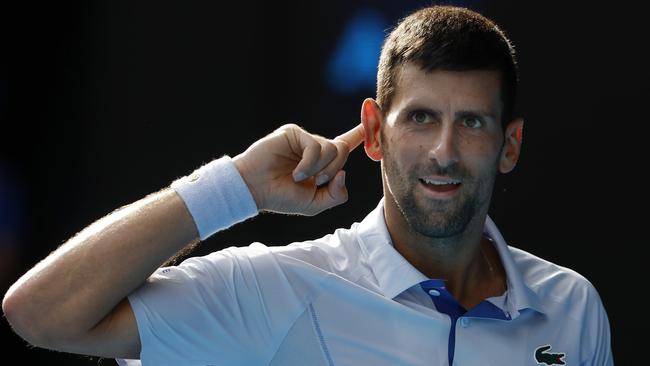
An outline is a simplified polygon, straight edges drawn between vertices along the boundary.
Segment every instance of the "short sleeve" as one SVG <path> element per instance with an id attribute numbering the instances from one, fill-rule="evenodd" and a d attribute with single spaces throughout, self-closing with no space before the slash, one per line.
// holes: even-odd
<path id="1" fill-rule="evenodd" d="M 260 365 L 268 363 L 293 321 L 302 313 L 308 300 L 304 292 L 296 291 L 281 264 L 267 246 L 256 242 L 249 247 L 239 248 L 231 247 L 206 256 L 187 259 L 178 266 L 159 268 L 146 283 L 128 297 L 136 318 L 142 346 L 141 357 L 142 365 Z"/>

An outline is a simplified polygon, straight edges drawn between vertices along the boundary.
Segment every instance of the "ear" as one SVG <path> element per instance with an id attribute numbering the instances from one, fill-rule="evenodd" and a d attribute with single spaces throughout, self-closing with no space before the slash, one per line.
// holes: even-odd
<path id="1" fill-rule="evenodd" d="M 501 173 L 508 173 L 513 170 L 520 156 L 522 140 L 523 128 L 524 119 L 518 118 L 509 123 L 506 129 L 504 143 L 500 158 L 499 169 Z"/>
<path id="2" fill-rule="evenodd" d="M 363 125 L 365 134 L 364 147 L 367 156 L 374 161 L 379 161 L 383 158 L 383 154 L 381 150 L 380 131 L 383 117 L 382 116 L 381 110 L 375 100 L 371 98 L 366 98 L 363 102 L 361 112 L 361 121 Z"/>

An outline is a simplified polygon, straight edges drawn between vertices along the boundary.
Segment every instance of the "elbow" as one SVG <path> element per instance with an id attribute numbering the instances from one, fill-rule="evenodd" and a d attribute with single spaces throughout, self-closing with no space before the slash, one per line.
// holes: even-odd
<path id="1" fill-rule="evenodd" d="M 20 310 L 25 308 L 21 305 L 21 301 L 12 287 L 5 295 L 2 302 L 2 310 L 5 318 L 15 333 L 31 344 L 34 344 L 34 337 L 32 331 L 27 331 L 29 322 L 27 321 L 26 316 Z"/>
<path id="2" fill-rule="evenodd" d="M 15 333 L 31 345 L 36 347 L 59 351 L 65 351 L 67 345 L 77 339 L 80 333 L 76 327 L 72 324 L 61 325 L 62 316 L 55 308 L 50 305 L 38 304 L 31 292 L 14 285 L 9 290 L 5 295 L 2 302 L 2 310 L 6 319 Z"/>
<path id="3" fill-rule="evenodd" d="M 26 299 L 18 294 L 12 286 L 5 295 L 2 302 L 2 310 L 4 315 L 14 332 L 30 344 L 37 347 L 48 348 L 45 340 L 47 337 L 43 327 L 39 327 L 37 322 L 35 321 L 36 317 L 30 315 L 28 311 L 29 307 Z"/>

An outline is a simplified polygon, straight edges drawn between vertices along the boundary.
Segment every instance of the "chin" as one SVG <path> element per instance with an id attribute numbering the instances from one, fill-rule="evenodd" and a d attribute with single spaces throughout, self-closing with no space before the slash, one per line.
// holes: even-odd
<path id="1" fill-rule="evenodd" d="M 433 224 L 429 222 L 414 222 L 410 224 L 413 229 L 421 235 L 432 238 L 437 238 L 439 239 L 456 237 L 464 232 L 467 224 L 463 222 L 457 222 L 441 224 Z"/>
<path id="2" fill-rule="evenodd" d="M 449 238 L 457 236 L 463 233 L 476 213 L 474 205 L 470 202 L 466 202 L 459 206 L 452 204 L 444 204 L 450 202 L 444 202 L 439 205 L 424 207 L 421 205 L 413 205 L 406 203 L 403 207 L 402 213 L 408 223 L 414 231 L 424 236 L 434 238 Z"/>

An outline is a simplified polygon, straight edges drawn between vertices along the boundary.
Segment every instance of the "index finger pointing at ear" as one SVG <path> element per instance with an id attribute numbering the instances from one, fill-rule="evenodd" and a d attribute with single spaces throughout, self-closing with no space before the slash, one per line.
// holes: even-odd
<path id="1" fill-rule="evenodd" d="M 340 140 L 345 141 L 349 148 L 349 152 L 353 150 L 365 140 L 365 136 L 364 128 L 362 122 L 352 129 L 334 138 L 334 140 Z"/>

